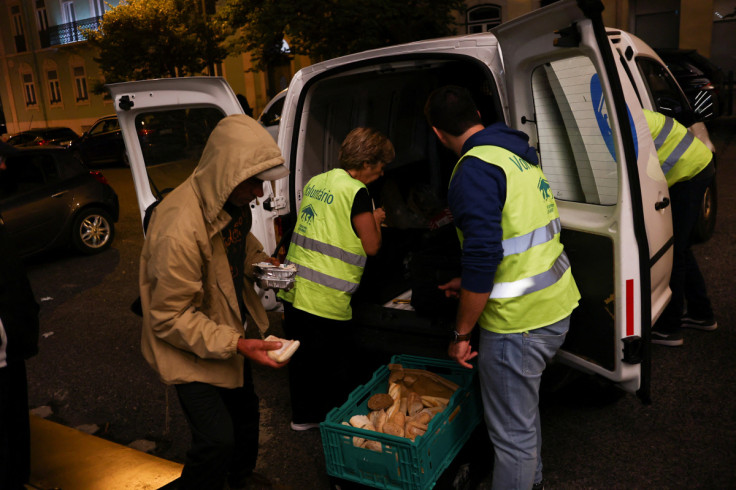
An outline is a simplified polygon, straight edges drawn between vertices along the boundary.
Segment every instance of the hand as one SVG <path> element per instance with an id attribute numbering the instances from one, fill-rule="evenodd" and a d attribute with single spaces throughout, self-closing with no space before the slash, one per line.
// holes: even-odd
<path id="1" fill-rule="evenodd" d="M 280 265 L 280 262 L 278 258 L 274 257 L 269 257 L 267 260 L 271 265 L 278 266 Z"/>
<path id="2" fill-rule="evenodd" d="M 257 339 L 247 339 L 241 338 L 238 340 L 237 349 L 238 353 L 260 364 L 274 368 L 280 368 L 286 365 L 289 362 L 279 363 L 270 358 L 267 353 L 271 350 L 276 350 L 282 347 L 282 342 L 274 342 Z"/>
<path id="3" fill-rule="evenodd" d="M 377 225 L 379 226 L 384 222 L 386 218 L 386 214 L 384 209 L 385 208 L 381 207 L 374 210 L 373 213 L 374 218 Z"/>
<path id="4" fill-rule="evenodd" d="M 461 288 L 461 277 L 457 277 L 444 284 L 438 286 L 439 289 L 444 291 L 447 298 L 455 298 L 459 297 L 459 292 Z"/>
<path id="5" fill-rule="evenodd" d="M 473 351 L 470 341 L 451 342 L 448 348 L 448 356 L 454 360 L 459 364 L 464 367 L 472 369 L 473 367 L 468 361 L 478 356 L 478 351 Z"/>

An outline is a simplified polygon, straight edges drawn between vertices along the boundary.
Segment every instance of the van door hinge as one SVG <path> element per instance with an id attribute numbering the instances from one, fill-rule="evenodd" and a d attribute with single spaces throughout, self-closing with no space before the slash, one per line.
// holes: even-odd
<path id="1" fill-rule="evenodd" d="M 642 361 L 642 340 L 640 336 L 630 336 L 622 339 L 623 345 L 623 356 L 622 361 L 629 364 L 640 364 Z"/>
<path id="2" fill-rule="evenodd" d="M 264 200 L 263 207 L 268 211 L 272 211 L 285 208 L 286 206 L 286 199 L 282 195 L 277 197 L 272 197 L 265 201 Z"/>
<path id="3" fill-rule="evenodd" d="M 128 95 L 125 95 L 120 97 L 119 102 L 119 108 L 126 111 L 131 109 L 134 105 L 134 103 Z"/>
<path id="4" fill-rule="evenodd" d="M 554 32 L 561 37 L 553 39 L 553 45 L 556 47 L 579 47 L 581 40 L 581 36 L 577 28 L 576 24 L 570 26 L 556 31 Z"/>

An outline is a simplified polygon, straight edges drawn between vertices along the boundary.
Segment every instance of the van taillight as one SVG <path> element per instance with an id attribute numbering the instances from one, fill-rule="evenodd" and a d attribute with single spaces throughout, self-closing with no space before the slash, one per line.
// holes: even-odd
<path id="1" fill-rule="evenodd" d="M 108 181 L 100 171 L 89 171 L 89 174 L 92 176 L 99 182 L 106 185 L 109 185 Z"/>

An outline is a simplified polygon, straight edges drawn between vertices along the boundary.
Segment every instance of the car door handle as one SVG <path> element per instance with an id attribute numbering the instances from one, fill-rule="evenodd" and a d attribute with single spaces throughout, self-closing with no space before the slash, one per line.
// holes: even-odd
<path id="1" fill-rule="evenodd" d="M 665 208 L 670 205 L 670 201 L 669 198 L 665 197 L 664 196 L 663 200 L 655 203 L 655 210 L 661 210 Z"/>
<path id="2" fill-rule="evenodd" d="M 59 198 L 61 197 L 69 191 L 67 191 L 65 190 L 52 195 L 51 197 L 54 198 Z"/>

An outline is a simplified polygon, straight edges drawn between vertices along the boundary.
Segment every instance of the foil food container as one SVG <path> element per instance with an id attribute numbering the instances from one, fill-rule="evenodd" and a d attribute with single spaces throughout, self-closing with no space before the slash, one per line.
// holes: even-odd
<path id="1" fill-rule="evenodd" d="M 256 281 L 259 287 L 263 289 L 277 289 L 290 290 L 294 285 L 294 281 L 297 270 L 294 264 L 275 266 L 266 262 L 262 262 L 254 265 Z"/>

